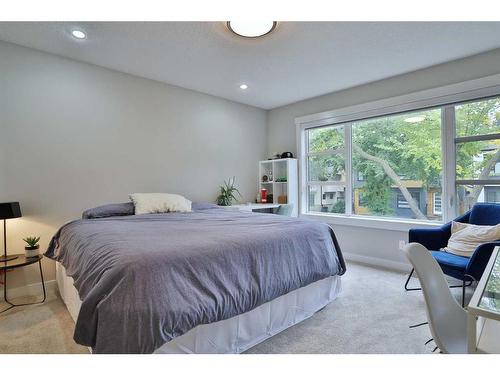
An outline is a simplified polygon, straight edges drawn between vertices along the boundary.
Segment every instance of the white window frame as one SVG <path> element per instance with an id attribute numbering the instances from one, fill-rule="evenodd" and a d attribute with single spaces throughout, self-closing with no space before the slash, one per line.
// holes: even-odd
<path id="1" fill-rule="evenodd" d="M 464 102 L 483 99 L 500 95 L 500 74 L 400 96 L 333 110 L 295 118 L 298 157 L 299 177 L 299 214 L 317 220 L 325 221 L 334 224 L 403 231 L 416 226 L 438 226 L 456 217 L 457 209 L 456 201 L 455 150 L 455 112 L 454 105 Z M 442 196 L 442 222 L 417 220 L 413 219 L 385 218 L 355 215 L 351 211 L 352 194 L 351 135 L 346 133 L 345 155 L 346 183 L 346 214 L 318 213 L 307 212 L 307 136 L 307 129 L 336 125 L 407 112 L 431 109 L 441 106 L 442 112 L 442 151 L 443 173 Z M 351 126 L 345 126 L 346 132 L 351 130 Z"/>
<path id="2" fill-rule="evenodd" d="M 436 215 L 442 215 L 443 210 L 442 209 L 442 195 L 441 193 L 433 192 L 433 214 Z M 441 206 L 439 210 L 436 210 L 436 200 L 438 194 L 440 197 L 440 204 Z"/>

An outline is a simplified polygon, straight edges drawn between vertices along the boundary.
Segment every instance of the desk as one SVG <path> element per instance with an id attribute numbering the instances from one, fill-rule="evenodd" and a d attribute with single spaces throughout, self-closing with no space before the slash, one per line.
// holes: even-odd
<path id="1" fill-rule="evenodd" d="M 468 353 L 495 353 L 500 354 L 500 252 L 500 247 L 496 247 L 493 252 L 486 268 L 468 306 L 467 313 L 468 349 Z"/>
<path id="2" fill-rule="evenodd" d="M 274 209 L 280 207 L 280 204 L 266 203 L 252 203 L 250 204 L 241 204 L 229 206 L 225 206 L 222 208 L 229 209 L 243 211 L 251 212 L 252 211 L 257 211 L 267 209 Z"/>

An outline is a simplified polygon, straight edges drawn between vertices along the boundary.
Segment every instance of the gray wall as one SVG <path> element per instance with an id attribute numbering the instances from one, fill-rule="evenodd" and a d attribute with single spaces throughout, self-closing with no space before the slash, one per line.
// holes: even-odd
<path id="1" fill-rule="evenodd" d="M 478 78 L 500 73 L 500 48 L 486 53 L 444 64 L 345 90 L 333 93 L 274 109 L 268 112 L 268 153 L 288 151 L 297 152 L 295 118 L 301 116 L 373 101 Z M 337 233 L 340 239 L 343 250 L 348 253 L 353 254 L 358 258 L 363 257 L 372 257 L 388 261 L 387 266 L 393 262 L 406 262 L 398 248 L 398 242 L 402 239 L 407 240 L 407 233 L 403 232 L 336 226 Z"/>
<path id="2" fill-rule="evenodd" d="M 79 217 L 84 209 L 104 203 L 127 201 L 129 192 L 169 192 L 181 194 L 194 201 L 214 201 L 223 180 L 234 175 L 245 200 L 253 200 L 256 194 L 257 162 L 267 156 L 266 129 L 266 111 L 188 90 L 66 59 L 0 41 L 0 202 L 13 200 L 21 202 L 24 218 L 8 221 L 9 244 L 15 253 L 23 250 L 21 237 L 32 234 L 41 235 L 44 249 L 57 228 L 66 221 Z M 36 273 L 17 271 L 12 274 L 13 286 L 37 281 Z M 48 280 L 55 278 L 52 261 L 44 260 Z"/>

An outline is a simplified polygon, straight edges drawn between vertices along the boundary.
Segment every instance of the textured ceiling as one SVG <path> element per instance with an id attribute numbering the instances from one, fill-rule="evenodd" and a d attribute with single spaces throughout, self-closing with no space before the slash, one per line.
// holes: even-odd
<path id="1" fill-rule="evenodd" d="M 420 23 L 342 22 L 281 22 L 273 34 L 261 39 L 250 40 L 231 35 L 222 22 L 196 22 L 124 23 L 114 22 L 96 23 L 68 22 L 0 23 L 0 40 L 6 41 L 132 74 L 176 85 L 266 109 L 273 108 L 308 98 L 442 63 L 500 47 L 500 23 L 454 22 Z M 73 39 L 69 33 L 75 26 L 87 31 L 88 39 L 81 41 Z M 250 87 L 245 91 L 239 90 L 239 85 L 244 82 Z"/>

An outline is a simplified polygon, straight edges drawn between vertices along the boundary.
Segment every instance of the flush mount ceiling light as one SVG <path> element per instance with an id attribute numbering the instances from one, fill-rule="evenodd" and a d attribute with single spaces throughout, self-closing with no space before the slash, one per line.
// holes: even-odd
<path id="1" fill-rule="evenodd" d="M 425 120 L 425 116 L 414 116 L 416 117 L 411 117 L 404 119 L 405 122 L 410 123 L 417 123 L 421 122 Z"/>
<path id="2" fill-rule="evenodd" d="M 79 39 L 85 39 L 86 37 L 86 33 L 80 30 L 76 29 L 75 29 L 71 31 L 71 34 L 74 38 Z"/>
<path id="3" fill-rule="evenodd" d="M 229 30 L 239 36 L 247 38 L 256 38 L 261 37 L 270 33 L 275 29 L 277 25 L 277 21 L 228 21 L 226 24 Z"/>
<path id="4" fill-rule="evenodd" d="M 247 84 L 242 84 L 238 87 L 240 87 L 240 89 L 245 90 L 249 87 L 248 86 Z"/>

